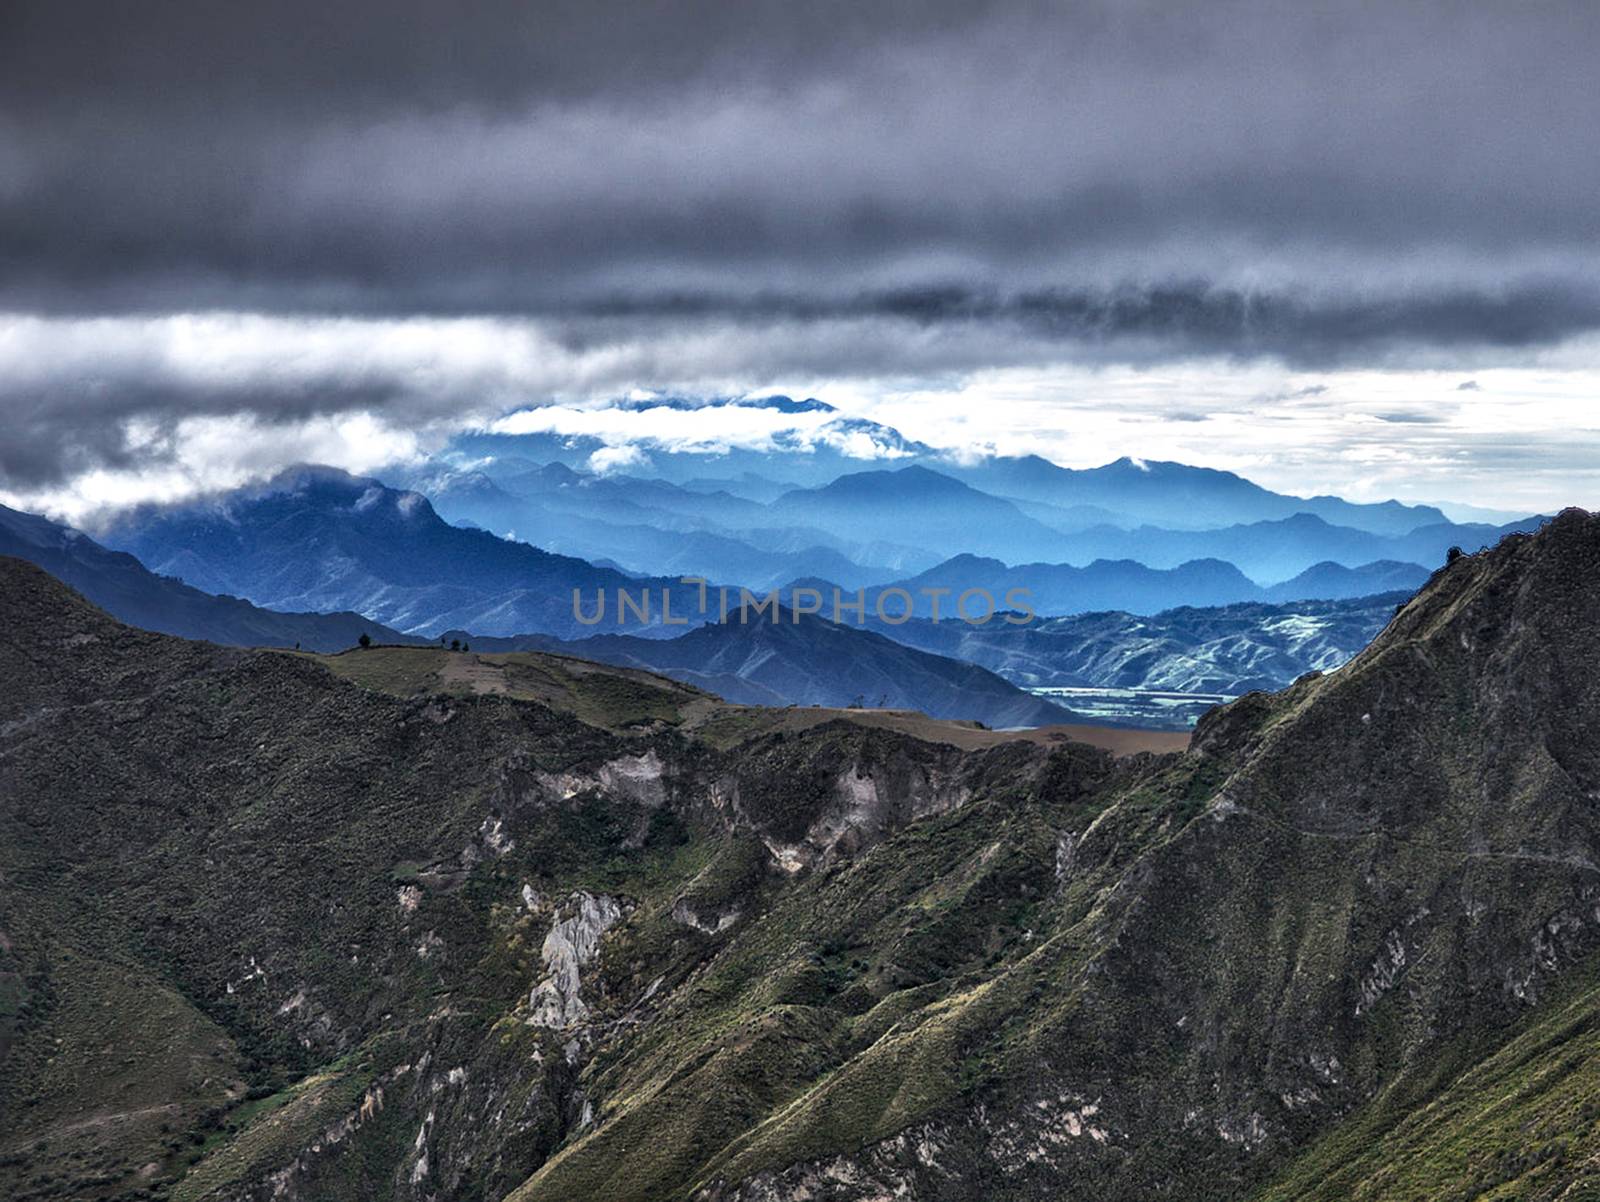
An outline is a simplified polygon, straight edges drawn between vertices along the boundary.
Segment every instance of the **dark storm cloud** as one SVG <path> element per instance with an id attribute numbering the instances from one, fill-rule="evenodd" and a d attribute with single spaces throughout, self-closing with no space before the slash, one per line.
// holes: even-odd
<path id="1" fill-rule="evenodd" d="M 186 415 L 252 413 L 277 422 L 372 408 L 402 422 L 432 422 L 483 400 L 710 379 L 754 384 L 780 374 L 954 377 L 983 368 L 1060 361 L 1145 362 L 1201 355 L 1276 358 L 1297 366 L 1406 363 L 1537 349 L 1600 327 L 1600 91 L 1592 83 L 1600 7 L 1589 3 L 1058 3 L 549 0 L 539 3 L 15 0 L 0 6 L 0 308 L 64 319 L 219 310 L 262 314 L 527 318 L 545 340 L 506 380 L 440 382 L 446 367 L 319 368 L 288 379 L 260 365 L 296 355 L 292 325 L 259 333 L 281 343 L 233 375 L 175 371 L 195 356 L 143 357 L 126 347 L 101 371 L 92 345 L 0 385 L 12 436 L 0 444 L 0 474 L 32 482 L 136 460 Z M 6 372 L 33 347 L 0 337 Z M 142 451 L 125 437 L 130 416 L 147 423 Z"/>
<path id="2" fill-rule="evenodd" d="M 144 379 L 139 372 L 119 374 L 112 387 L 100 387 L 77 380 L 62 380 L 42 389 L 15 388 L 0 382 L 0 409 L 5 415 L 5 436 L 0 438 L 0 483 L 21 490 L 54 485 L 86 471 L 131 469 L 172 457 L 172 431 L 185 417 L 254 414 L 273 426 L 288 427 L 320 414 L 397 407 L 406 399 L 400 387 L 368 385 L 348 379 L 331 379 L 312 396 L 298 388 L 181 386 L 152 371 Z M 130 440 L 127 422 L 134 418 L 143 424 L 139 437 Z"/>
<path id="3" fill-rule="evenodd" d="M 423 3 L 78 3 L 6 4 L 0 23 L 0 297 L 11 306 L 60 310 L 213 306 L 324 310 L 567 313 L 595 307 L 662 316 L 693 304 L 736 316 L 776 295 L 788 311 L 832 315 L 862 307 L 909 320 L 1019 320 L 1045 337 L 1162 336 L 1255 352 L 1303 345 L 1316 355 L 1379 339 L 1526 345 L 1592 326 L 1600 91 L 1589 86 L 1600 8 L 1571 5 L 1159 4 Z"/>

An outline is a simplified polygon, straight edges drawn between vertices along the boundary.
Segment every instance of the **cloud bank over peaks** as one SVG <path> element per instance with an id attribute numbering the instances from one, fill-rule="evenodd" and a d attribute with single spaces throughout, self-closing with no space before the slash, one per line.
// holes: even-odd
<path id="1" fill-rule="evenodd" d="M 932 449 L 906 440 L 898 431 L 865 420 L 843 416 L 832 406 L 814 399 L 798 401 L 785 396 L 698 398 L 664 396 L 585 406 L 549 405 L 521 409 L 486 424 L 486 433 L 512 436 L 538 434 L 597 440 L 604 444 L 599 461 L 608 471 L 620 464 L 643 465 L 650 449 L 676 454 L 721 455 L 735 449 L 780 454 L 805 453 L 822 446 L 864 463 L 905 458 Z"/>

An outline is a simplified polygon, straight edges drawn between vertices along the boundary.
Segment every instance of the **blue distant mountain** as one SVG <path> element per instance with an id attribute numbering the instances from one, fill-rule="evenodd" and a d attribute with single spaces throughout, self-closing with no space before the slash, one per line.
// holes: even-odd
<path id="1" fill-rule="evenodd" d="M 1217 559 L 1232 564 L 1256 583 L 1271 586 L 1324 562 L 1354 568 L 1385 559 L 1435 567 L 1451 545 L 1474 551 L 1509 532 L 1536 528 L 1539 517 L 1501 526 L 1432 521 L 1393 536 L 1341 525 L 1309 512 L 1203 529 L 1119 525 L 1127 516 L 1089 503 L 1064 506 L 992 495 L 952 475 L 917 464 L 849 473 L 818 487 L 790 489 L 765 502 L 709 485 L 704 477 L 692 488 L 659 478 L 586 473 L 560 463 L 535 466 L 518 457 L 462 472 L 441 467 L 400 478 L 428 495 L 443 516 L 583 558 L 608 557 L 644 573 L 688 572 L 758 585 L 813 573 L 850 585 L 888 581 L 968 551 L 1009 562 L 1087 565 L 1097 560 L 1133 560 L 1148 567 L 1171 568 L 1196 560 Z M 1435 516 L 1430 508 L 1372 506 L 1368 524 L 1397 526 Z M 1223 473 L 1202 473 L 1208 479 L 1219 476 L 1268 497 L 1273 511 L 1292 502 Z"/>
<path id="2" fill-rule="evenodd" d="M 482 624 L 450 633 L 483 651 L 505 647 L 552 648 L 613 664 L 644 666 L 705 686 L 733 701 L 755 704 L 847 706 L 870 698 L 870 704 L 1010 728 L 1076 721 L 1072 710 L 1030 694 L 980 666 L 907 646 L 870 631 L 785 614 L 782 621 L 760 616 L 747 624 L 699 625 L 673 640 L 608 634 L 566 642 L 547 634 L 498 639 Z M 233 645 L 295 647 L 319 651 L 345 651 L 365 636 L 377 643 L 432 643 L 353 613 L 277 612 L 236 597 L 211 595 L 178 580 L 153 573 L 128 552 L 110 550 L 82 533 L 46 519 L 0 506 L 0 557 L 15 556 L 43 568 L 125 622 L 152 630 Z M 367 557 L 361 574 L 335 571 L 338 561 L 321 558 L 331 544 L 315 536 L 303 544 L 303 563 L 312 571 L 329 571 L 329 589 L 359 587 L 387 565 L 388 590 L 379 589 L 376 604 L 425 605 L 436 597 L 417 586 L 439 549 L 462 551 L 480 540 L 460 541 L 405 493 L 375 492 L 371 483 L 326 472 L 298 471 L 264 489 L 210 504 L 210 515 L 238 526 L 229 547 L 249 560 L 233 564 L 235 574 L 267 578 L 262 588 L 283 588 L 283 576 L 270 573 L 280 532 L 335 531 L 334 546 L 343 545 L 339 527 L 386 539 L 384 552 Z M 175 535 L 206 542 L 208 529 L 189 505 L 141 538 L 147 551 Z M 499 591 L 493 612 L 540 622 L 543 613 Z M 474 572 L 496 572 L 480 558 L 457 560 L 459 582 L 470 589 Z M 505 543 L 513 555 L 549 575 L 552 557 L 528 561 L 528 548 Z M 413 555 L 417 571 L 402 574 L 393 569 L 396 551 Z M 477 576 L 491 591 L 505 582 Z M 361 519 L 347 526 L 344 518 L 352 509 Z M 591 579 L 603 579 L 607 571 L 595 567 Z M 192 564 L 208 557 L 184 556 Z"/>
<path id="3" fill-rule="evenodd" d="M 1267 583 L 1285 580 L 1319 563 L 1331 562 L 1353 567 L 1380 560 L 1398 561 L 1434 567 L 1442 563 L 1449 548 L 1456 545 L 1469 552 L 1497 543 L 1505 534 L 1535 530 L 1547 519 L 1537 516 L 1501 526 L 1435 522 L 1392 537 L 1336 525 L 1307 512 L 1291 516 L 1208 530 L 1171 530 L 1146 525 L 1130 531 L 1104 525 L 1072 535 L 1070 562 L 1081 563 L 1098 558 L 1132 556 L 1153 567 L 1172 567 L 1199 557 L 1226 559 L 1256 581 Z"/>
<path id="4" fill-rule="evenodd" d="M 949 597 L 943 602 L 946 613 L 966 589 L 985 589 L 1000 608 L 1005 608 L 1005 597 L 1014 589 L 1026 590 L 1032 610 L 1043 616 L 1107 610 L 1153 613 L 1178 604 L 1196 606 L 1222 605 L 1259 598 L 1261 589 L 1231 564 L 1218 560 L 1195 560 L 1173 568 L 1155 569 L 1132 560 L 1099 560 L 1084 566 L 1038 563 L 1009 566 L 999 560 L 964 554 L 896 584 L 917 599 L 919 613 L 931 614 L 932 598 L 924 599 L 923 589 L 949 588 Z"/>
<path id="5" fill-rule="evenodd" d="M 809 616 L 781 620 L 705 625 L 673 639 L 651 639 L 620 635 L 603 635 L 566 642 L 542 638 L 492 640 L 484 646 L 556 651 L 619 666 L 642 668 L 693 684 L 738 703 L 764 705 L 870 706 L 875 708 L 916 709 L 935 717 L 972 720 L 1000 729 L 1082 721 L 1071 709 L 1027 692 L 979 665 L 914 648 L 874 632 Z"/>
<path id="6" fill-rule="evenodd" d="M 1538 521 L 1452 524 L 1437 506 L 1351 502 L 1335 496 L 1298 497 L 1274 492 L 1230 471 L 1127 457 L 1090 469 L 1067 469 L 1037 455 L 956 458 L 878 423 L 846 416 L 820 400 L 778 396 L 727 401 L 658 397 L 626 402 L 631 411 L 665 409 L 702 415 L 691 428 L 707 433 L 703 444 L 641 442 L 625 472 L 593 472 L 589 461 L 605 444 L 595 438 L 477 433 L 459 437 L 431 469 L 395 480 L 426 492 L 450 521 L 464 520 L 584 558 L 611 557 L 635 571 L 664 573 L 692 563 L 696 572 L 763 583 L 784 574 L 783 555 L 829 550 L 852 564 L 820 572 L 821 559 L 791 565 L 848 583 L 905 576 L 964 551 L 1022 563 L 1087 565 L 1097 560 L 1130 560 L 1161 569 L 1203 559 L 1224 559 L 1259 584 L 1272 586 L 1323 562 L 1355 568 L 1384 559 L 1435 567 L 1452 544 L 1471 550 Z M 778 416 L 770 444 L 757 449 L 720 446 L 713 436 L 717 407 L 764 409 Z M 506 495 L 491 503 L 448 486 L 450 472 L 468 467 L 489 477 Z M 686 539 L 691 531 L 729 541 Z"/>
<path id="7" fill-rule="evenodd" d="M 1307 587 L 1355 589 L 1394 582 L 1408 590 L 1351 600 L 1177 608 L 1147 618 L 1124 612 L 1100 612 L 1012 626 L 999 621 L 977 626 L 951 619 L 902 623 L 835 624 L 815 616 L 689 627 L 687 634 L 655 628 L 650 639 L 612 632 L 564 641 L 550 634 L 484 635 L 482 626 L 450 632 L 482 649 L 541 648 L 662 672 L 747 704 L 849 705 L 856 700 L 1010 727 L 1073 720 L 1071 709 L 1027 694 L 1018 687 L 1095 686 L 1222 693 L 1281 686 L 1307 670 L 1335 667 L 1365 644 L 1406 596 L 1420 568 L 1377 563 L 1364 572 L 1325 564 L 1307 574 Z M 123 620 L 155 630 L 231 644 L 342 650 L 364 635 L 380 643 L 426 642 L 355 613 L 277 612 L 233 596 L 215 596 L 149 570 L 134 557 L 44 518 L 0 508 L 0 555 L 16 555 L 47 569 Z M 389 540 L 387 552 L 366 561 L 369 575 L 401 550 L 424 564 L 453 538 L 408 497 L 335 473 L 304 471 L 248 495 L 213 501 L 208 511 L 240 527 L 231 549 L 254 548 L 255 562 L 232 567 L 243 578 L 270 565 L 279 529 L 338 528 L 345 510 L 359 514 L 362 536 Z M 1104 563 L 1069 571 L 1079 583 L 1128 595 L 1188 588 L 1192 595 L 1223 595 L 1251 587 L 1226 565 L 1189 564 L 1179 585 L 1170 573 Z M 348 588 L 362 580 L 322 556 L 341 542 L 317 537 L 304 545 L 306 563 Z M 381 604 L 426 605 L 439 597 L 392 573 Z M 966 580 L 1015 572 L 997 561 L 964 555 L 946 567 Z M 528 618 L 531 610 L 494 588 L 504 581 L 489 581 L 495 612 Z M 190 506 L 184 518 L 168 512 L 165 535 L 187 526 L 190 538 L 208 538 Z M 458 586 L 472 588 L 473 564 L 463 559 Z M 990 581 L 998 589 L 1013 576 Z"/>
<path id="8" fill-rule="evenodd" d="M 1086 506 L 1122 515 L 1127 524 L 1156 526 L 1177 530 L 1201 530 L 1311 514 L 1331 524 L 1391 536 L 1448 520 L 1437 507 L 1405 505 L 1394 500 L 1364 505 L 1329 496 L 1299 497 L 1275 493 L 1231 472 L 1162 461 L 1147 461 L 1126 457 L 1093 469 L 1068 469 L 1037 456 L 991 458 L 949 468 L 954 475 L 987 492 L 1067 508 Z"/>
<path id="9" fill-rule="evenodd" d="M 892 427 L 844 414 L 821 400 L 774 397 L 727 399 L 652 397 L 618 403 L 629 411 L 667 410 L 713 412 L 719 407 L 764 410 L 796 420 L 793 428 L 776 428 L 769 444 L 758 449 L 722 446 L 716 438 L 674 445 L 644 440 L 635 445 L 645 458 L 629 471 L 681 484 L 706 478 L 776 479 L 806 488 L 821 487 L 841 475 L 917 464 L 956 478 L 989 495 L 1082 515 L 1098 511 L 1114 524 L 1194 530 L 1253 523 L 1309 513 L 1335 525 L 1390 537 L 1449 520 L 1438 506 L 1385 501 L 1365 504 L 1325 495 L 1302 497 L 1276 493 L 1232 472 L 1172 462 L 1125 457 L 1095 468 L 1068 469 L 1037 455 L 957 457 L 908 437 Z M 449 451 L 463 458 L 519 458 L 539 463 L 559 462 L 581 470 L 606 443 L 594 437 L 538 433 L 518 435 L 479 432 L 458 436 Z"/>
<path id="10" fill-rule="evenodd" d="M 1067 555 L 1072 547 L 1069 538 L 1021 512 L 1016 505 L 973 488 L 963 482 L 919 465 L 892 470 L 870 471 L 842 476 L 822 488 L 793 491 L 771 503 L 771 512 L 858 542 L 891 542 L 897 539 L 945 556 L 980 547 L 987 553 L 1010 561 Z"/>
<path id="11" fill-rule="evenodd" d="M 328 468 L 303 467 L 231 493 L 118 515 L 101 535 L 109 548 L 22 514 L 0 523 L 13 545 L 33 541 L 36 558 L 124 618 L 174 632 L 236 642 L 346 646 L 363 632 L 380 641 L 432 638 L 454 629 L 486 646 L 567 640 L 569 652 L 662 670 L 738 700 L 840 704 L 875 688 L 886 704 L 1010 725 L 1063 720 L 1065 714 L 1014 689 L 1086 682 L 1114 686 L 1227 690 L 1250 682 L 1282 683 L 1292 668 L 1326 666 L 1357 648 L 1393 602 L 1423 583 L 1451 545 L 1470 551 L 1539 520 L 1505 526 L 1430 521 L 1394 535 L 1335 524 L 1311 512 L 1205 529 L 1128 528 L 1104 521 L 1103 492 L 1057 493 L 1057 501 L 1006 499 L 921 462 L 842 474 L 817 487 L 790 488 L 768 497 L 742 496 L 719 481 L 771 494 L 779 476 L 690 477 L 692 481 L 596 472 L 515 455 L 465 466 L 442 457 L 403 474 L 417 489 L 400 489 Z M 824 598 L 823 615 L 772 629 L 699 628 L 698 590 L 680 576 L 700 577 L 763 594 L 786 582 L 818 587 Z M 1272 506 L 1275 495 L 1226 474 L 1109 465 L 1114 470 L 1067 476 L 1179 482 L 1182 490 L 1216 485 L 1220 494 Z M 999 608 L 1031 608 L 1037 620 L 1025 626 L 969 626 L 954 616 L 956 595 L 984 589 Z M 645 625 L 618 632 L 614 595 L 648 590 L 658 599 Z M 867 629 L 825 622 L 836 587 L 867 602 Z M 599 628 L 580 622 L 573 611 L 572 591 L 611 596 L 610 617 Z M 886 613 L 901 613 L 900 593 L 910 594 L 916 616 L 908 624 L 870 617 L 885 597 Z M 688 628 L 663 627 L 658 598 L 667 591 Z M 1380 508 L 1394 527 L 1432 514 L 1414 507 Z M 1018 475 L 1059 481 L 1058 468 L 1026 462 L 1009 470 Z M 924 590 L 945 589 L 941 624 Z M 997 671 L 1011 683 L 968 668 L 969 662 Z"/>
<path id="12" fill-rule="evenodd" d="M 800 487 L 795 481 L 774 479 L 746 471 L 734 476 L 693 477 L 682 482 L 681 486 L 688 491 L 706 493 L 724 492 L 744 499 L 767 503 Z"/>
<path id="13" fill-rule="evenodd" d="M 847 590 L 928 585 L 988 588 L 1000 601 L 1011 588 L 1027 588 L 1038 613 L 1063 614 L 1109 609 L 1148 614 L 1176 606 L 1348 597 L 1415 587 L 1456 545 L 1470 552 L 1540 523 L 1535 517 L 1504 525 L 1451 523 L 1435 507 L 1281 495 L 1230 472 L 1127 457 L 1094 469 L 1070 470 L 1033 455 L 957 461 L 886 426 L 844 415 L 820 400 L 776 396 L 723 401 L 657 396 L 625 402 L 631 412 L 680 411 L 705 440 L 643 446 L 634 458 L 594 457 L 603 443 L 564 435 L 475 433 L 462 436 L 431 460 L 387 473 L 386 483 L 308 467 L 218 498 L 121 514 L 105 528 L 105 541 L 207 592 L 235 594 L 274 609 L 349 609 L 396 629 L 427 636 L 453 626 L 484 634 L 585 634 L 572 614 L 571 589 L 683 589 L 685 575 L 763 591 L 793 580 L 820 580 Z M 772 413 L 773 439 L 760 449 L 719 447 L 714 437 L 720 411 Z"/>
<path id="14" fill-rule="evenodd" d="M 1190 561 L 1172 568 L 1151 568 L 1132 560 L 1097 560 L 1087 565 L 1037 564 L 1008 565 L 999 560 L 962 554 L 914 576 L 863 591 L 869 616 L 876 613 L 885 589 L 900 589 L 911 596 L 916 616 L 931 617 L 936 598 L 923 590 L 947 590 L 938 599 L 941 614 L 951 615 L 962 591 L 984 589 L 1000 610 L 1008 609 L 1005 600 L 1012 590 L 1025 590 L 1018 600 L 1042 617 L 1114 610 L 1137 614 L 1153 614 L 1176 606 L 1211 607 L 1241 603 L 1344 599 L 1398 591 L 1412 592 L 1429 578 L 1430 571 L 1420 565 L 1382 561 L 1353 568 L 1335 564 L 1318 564 L 1296 577 L 1267 588 L 1257 584 L 1227 562 L 1215 559 Z M 820 590 L 831 608 L 834 588 L 839 587 L 844 600 L 855 601 L 856 593 L 826 579 L 805 579 L 791 584 Z M 884 611 L 894 618 L 904 609 L 904 600 L 897 595 L 883 597 Z M 968 604 L 969 612 L 981 615 L 984 599 L 975 596 Z M 879 623 L 876 627 L 893 636 L 893 627 Z"/>
<path id="15" fill-rule="evenodd" d="M 939 559 L 934 551 L 850 539 L 816 528 L 777 524 L 787 513 L 720 491 L 697 493 L 665 481 L 581 474 L 559 463 L 501 474 L 497 479 L 480 470 L 411 475 L 409 484 L 426 494 L 442 518 L 534 544 L 554 552 L 595 560 L 609 558 L 646 574 L 703 576 L 765 588 L 800 575 L 823 574 L 853 585 L 872 583 Z"/>
<path id="16" fill-rule="evenodd" d="M 133 556 L 106 548 L 84 533 L 41 517 L 0 506 L 0 555 L 28 560 L 79 591 L 90 601 L 122 621 L 149 630 L 230 645 L 304 648 L 310 651 L 340 651 L 354 646 L 363 635 L 382 643 L 421 642 L 354 612 L 281 612 L 263 608 L 237 597 L 211 595 L 175 579 L 154 574 Z"/>
<path id="17" fill-rule="evenodd" d="M 125 513 L 100 533 L 105 544 L 131 553 L 151 569 L 207 591 L 232 593 L 271 609 L 352 610 L 408 634 L 434 636 L 453 626 L 487 634 L 537 630 L 572 635 L 588 631 L 573 615 L 572 591 L 579 588 L 591 597 L 599 590 L 673 590 L 682 614 L 698 593 L 671 579 L 640 580 L 592 563 L 444 522 L 421 494 L 395 489 L 330 468 L 305 467 L 288 470 L 263 484 L 175 506 L 142 508 Z"/>

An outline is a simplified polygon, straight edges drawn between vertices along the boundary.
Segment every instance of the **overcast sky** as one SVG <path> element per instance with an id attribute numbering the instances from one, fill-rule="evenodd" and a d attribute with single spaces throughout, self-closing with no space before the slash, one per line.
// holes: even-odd
<path id="1" fill-rule="evenodd" d="M 10 0 L 0 15 L 0 498 L 68 510 L 221 484 L 307 458 L 367 469 L 433 447 L 453 429 L 531 404 L 595 404 L 634 390 L 811 392 L 940 444 L 1038 450 L 1077 465 L 1135 453 L 1234 467 L 1281 488 L 1520 506 L 1600 502 L 1597 336 L 1600 332 L 1600 5 L 1589 3 L 762 3 L 162 2 Z"/>

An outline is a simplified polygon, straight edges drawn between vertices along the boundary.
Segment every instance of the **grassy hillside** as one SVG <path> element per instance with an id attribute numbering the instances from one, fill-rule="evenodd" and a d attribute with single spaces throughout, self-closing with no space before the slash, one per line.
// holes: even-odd
<path id="1" fill-rule="evenodd" d="M 1499 1046 L 1463 1040 L 1434 1062 L 1414 1068 L 1296 1161 L 1259 1195 L 1262 1202 L 1383 1198 L 1419 1202 L 1447 1199 L 1523 1200 L 1558 1199 L 1573 1202 L 1600 1198 L 1600 993 L 1592 971 L 1565 987 Z"/>
<path id="2" fill-rule="evenodd" d="M 677 726 L 722 706 L 716 698 L 695 688 L 643 671 L 602 666 L 571 657 L 534 652 L 488 653 L 449 651 L 442 648 L 383 646 L 314 658 L 336 675 L 370 689 L 402 697 L 443 696 L 501 696 L 538 702 L 574 715 L 588 724 L 615 731 L 659 725 Z"/>

